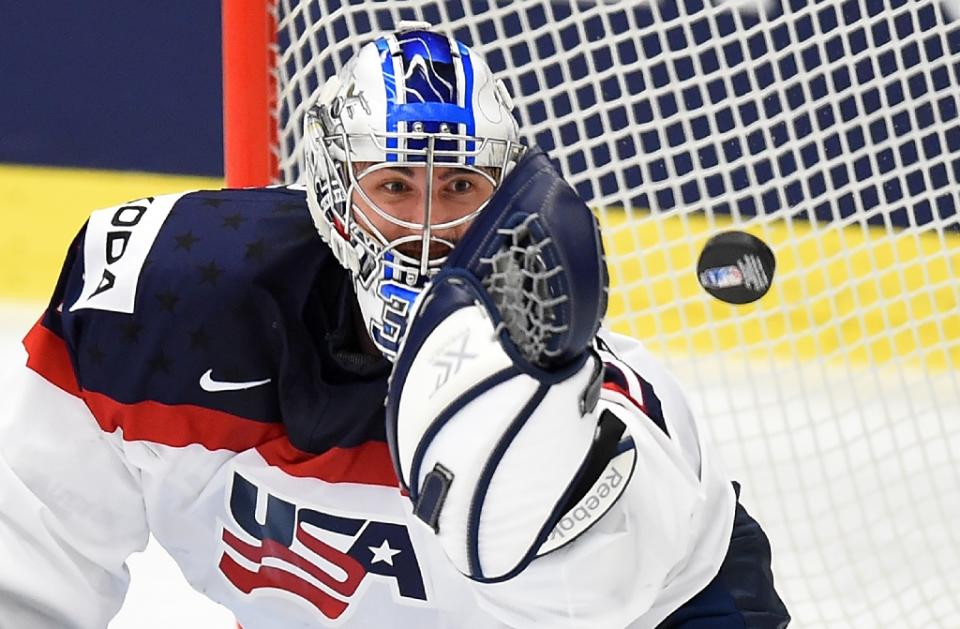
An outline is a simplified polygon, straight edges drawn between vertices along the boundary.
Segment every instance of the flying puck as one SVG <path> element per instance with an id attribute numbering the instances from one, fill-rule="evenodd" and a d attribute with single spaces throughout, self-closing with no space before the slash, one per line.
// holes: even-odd
<path id="1" fill-rule="evenodd" d="M 698 279 L 702 287 L 712 296 L 727 303 L 736 304 L 744 304 L 753 302 L 761 298 L 768 290 L 772 282 L 775 268 L 775 257 L 768 245 L 753 235 L 739 231 L 726 231 L 709 238 L 700 255 L 697 266 Z"/>

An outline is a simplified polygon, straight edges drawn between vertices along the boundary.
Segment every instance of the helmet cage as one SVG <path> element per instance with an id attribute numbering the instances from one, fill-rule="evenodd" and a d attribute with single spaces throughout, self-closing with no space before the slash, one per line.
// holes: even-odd
<path id="1" fill-rule="evenodd" d="M 432 244 L 451 250 L 456 243 L 436 234 L 470 222 L 486 207 L 486 200 L 467 214 L 439 223 L 432 222 L 433 172 L 436 167 L 455 167 L 479 175 L 495 189 L 523 153 L 525 147 L 517 141 L 480 137 L 448 132 L 432 133 L 421 128 L 414 131 L 356 134 L 326 131 L 322 134 L 312 134 L 308 141 L 318 142 L 313 155 L 322 155 L 327 177 L 317 177 L 308 172 L 315 185 L 322 212 L 341 238 L 356 252 L 358 280 L 366 287 L 384 266 L 392 267 L 392 276 L 410 286 L 418 286 L 435 274 L 446 259 L 446 255 L 431 256 Z M 395 167 L 426 168 L 426 193 L 421 221 L 413 222 L 398 217 L 376 203 L 361 185 L 364 178 L 376 171 Z M 385 221 L 404 229 L 408 233 L 391 239 L 383 234 L 354 201 L 354 195 L 362 199 L 368 208 Z M 325 105 L 320 105 L 307 114 L 324 127 L 324 118 L 332 122 L 332 117 L 324 114 Z M 414 256 L 403 252 L 400 248 L 408 243 L 420 243 L 420 255 Z M 382 157 L 375 161 L 360 157 L 376 153 Z"/>
<path id="2" fill-rule="evenodd" d="M 495 191 L 523 154 L 508 90 L 478 55 L 458 41 L 431 31 L 427 23 L 401 23 L 397 30 L 363 46 L 336 75 L 327 79 L 304 118 L 304 170 L 308 205 L 317 230 L 339 262 L 351 273 L 361 313 L 373 343 L 389 358 L 395 357 L 406 331 L 410 309 L 417 295 L 445 262 L 461 232 L 484 210 L 490 198 L 467 197 L 443 208 L 442 222 L 435 222 L 434 175 L 435 168 L 458 167 L 480 176 Z M 403 203 L 394 206 L 364 187 L 364 180 L 384 168 L 425 168 L 425 188 L 416 191 L 423 209 L 406 204 L 415 197 L 399 198 Z"/>

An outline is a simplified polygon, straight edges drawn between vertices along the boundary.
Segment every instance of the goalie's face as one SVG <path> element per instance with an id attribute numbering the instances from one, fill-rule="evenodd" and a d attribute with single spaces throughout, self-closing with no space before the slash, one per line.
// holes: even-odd
<path id="1" fill-rule="evenodd" d="M 456 166 L 398 165 L 390 163 L 362 163 L 357 166 L 356 184 L 352 196 L 354 219 L 363 230 L 379 243 L 387 257 L 405 266 L 416 267 L 420 273 L 429 274 L 430 270 L 439 266 L 492 195 L 496 185 L 496 173 L 494 169 Z"/>
<path id="2" fill-rule="evenodd" d="M 336 76 L 327 80 L 304 119 L 305 178 L 307 183 L 307 201 L 317 229 L 335 257 L 351 273 L 364 322 L 373 343 L 386 357 L 394 358 L 406 331 L 407 319 L 418 293 L 423 289 L 490 198 L 494 190 L 523 153 L 508 91 L 479 56 L 462 43 L 422 25 L 387 34 L 363 46 Z"/>

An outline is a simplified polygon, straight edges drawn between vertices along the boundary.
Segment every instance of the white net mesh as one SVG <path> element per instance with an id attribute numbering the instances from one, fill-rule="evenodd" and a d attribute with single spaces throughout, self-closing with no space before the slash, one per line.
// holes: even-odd
<path id="1" fill-rule="evenodd" d="M 279 0 L 277 10 L 281 179 L 294 180 L 299 173 L 298 139 L 307 96 L 365 42 L 402 19 L 427 19 L 479 50 L 511 89 L 526 136 L 549 152 L 604 225 L 612 284 L 609 326 L 640 338 L 665 358 L 684 383 L 735 477 L 744 482 L 743 500 L 767 528 L 774 546 L 776 578 L 799 627 L 960 627 L 960 357 L 960 25 L 935 1 L 784 1 L 746 8 L 747 2 L 486 1 L 296 2 Z M 712 300 L 696 285 L 695 260 L 707 237 L 732 225 L 766 239 L 779 258 L 772 291 L 757 304 L 735 307 Z"/>

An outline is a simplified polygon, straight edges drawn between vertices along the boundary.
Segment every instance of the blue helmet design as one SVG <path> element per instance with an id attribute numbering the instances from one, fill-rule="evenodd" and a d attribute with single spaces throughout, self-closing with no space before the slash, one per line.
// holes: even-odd
<path id="1" fill-rule="evenodd" d="M 434 219 L 433 194 L 426 194 L 420 211 L 399 215 L 387 204 L 377 201 L 364 185 L 384 169 L 419 169 L 432 182 L 436 167 L 461 169 L 485 180 L 492 192 L 523 153 L 509 95 L 503 83 L 495 78 L 485 62 L 464 44 L 421 23 L 401 24 L 401 28 L 362 47 L 337 76 L 330 78 L 305 116 L 304 142 L 308 201 L 317 229 L 342 264 L 353 274 L 357 296 L 371 337 L 384 354 L 393 359 L 405 332 L 405 322 L 415 297 L 443 263 L 455 243 L 449 235 L 470 222 L 482 210 L 484 202 L 452 218 Z"/>

